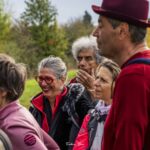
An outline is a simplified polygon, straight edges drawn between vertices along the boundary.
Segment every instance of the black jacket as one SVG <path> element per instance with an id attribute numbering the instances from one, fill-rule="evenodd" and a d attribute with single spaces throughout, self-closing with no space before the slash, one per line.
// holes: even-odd
<path id="1" fill-rule="evenodd" d="M 57 111 L 53 120 L 52 121 L 51 114 L 51 108 L 47 109 L 46 113 L 45 110 L 48 105 L 43 103 L 47 102 L 46 101 L 46 97 L 43 96 L 42 93 L 35 97 L 31 100 L 32 105 L 29 109 L 41 127 L 42 127 L 42 124 L 45 119 L 43 121 L 43 116 L 45 113 L 47 121 L 46 119 L 46 121 L 49 127 L 47 131 L 48 134 L 57 142 L 61 149 L 62 150 L 72 149 L 73 144 L 82 123 L 84 116 L 87 114 L 88 110 L 93 108 L 90 97 L 88 96 L 87 92 L 83 86 L 84 85 L 82 85 L 78 83 L 73 83 L 67 86 L 67 93 L 66 95 L 62 97 L 62 99 L 59 104 Z M 45 105 L 45 107 L 43 106 L 43 110 L 36 105 L 35 101 L 38 101 L 39 97 L 42 103 L 38 106 L 42 105 Z"/>

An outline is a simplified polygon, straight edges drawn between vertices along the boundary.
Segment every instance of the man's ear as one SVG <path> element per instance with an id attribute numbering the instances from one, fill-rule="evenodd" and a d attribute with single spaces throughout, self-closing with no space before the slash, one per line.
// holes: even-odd
<path id="1" fill-rule="evenodd" d="M 122 40 L 126 39 L 127 36 L 128 38 L 129 34 L 129 25 L 126 23 L 122 22 L 117 28 L 117 32 L 119 35 L 119 39 Z"/>

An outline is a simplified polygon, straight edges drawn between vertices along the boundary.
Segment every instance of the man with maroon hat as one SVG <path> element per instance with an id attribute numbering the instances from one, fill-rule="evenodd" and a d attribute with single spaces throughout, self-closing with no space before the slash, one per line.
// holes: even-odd
<path id="1" fill-rule="evenodd" d="M 116 85 L 113 98 L 113 104 L 105 124 L 103 141 L 102 146 L 102 150 L 150 150 L 150 63 L 149 65 L 150 57 L 150 50 L 147 46 L 145 41 L 146 33 L 146 28 L 150 27 L 150 23 L 148 20 L 149 3 L 148 0 L 103 0 L 101 7 L 97 6 L 92 6 L 94 12 L 100 15 L 98 22 L 99 22 L 98 26 L 95 30 L 93 34 L 97 39 L 98 44 L 101 49 L 101 54 L 104 56 L 114 60 L 122 67 L 122 71 L 116 82 Z"/>

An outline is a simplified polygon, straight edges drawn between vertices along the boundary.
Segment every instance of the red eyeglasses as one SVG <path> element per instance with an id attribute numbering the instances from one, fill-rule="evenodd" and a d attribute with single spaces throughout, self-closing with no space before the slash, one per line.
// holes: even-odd
<path id="1" fill-rule="evenodd" d="M 47 84 L 51 84 L 54 80 L 55 79 L 49 76 L 43 76 L 45 77 L 41 76 L 36 76 L 35 78 L 37 82 L 42 83 L 44 80 Z"/>

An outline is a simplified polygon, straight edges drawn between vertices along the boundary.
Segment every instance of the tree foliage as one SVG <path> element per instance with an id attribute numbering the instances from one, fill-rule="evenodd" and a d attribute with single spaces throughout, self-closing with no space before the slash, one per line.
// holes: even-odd
<path id="1" fill-rule="evenodd" d="M 83 17 L 83 21 L 85 25 L 91 26 L 92 24 L 92 18 L 90 14 L 89 15 L 88 11 L 85 11 L 85 13 Z"/>
<path id="2" fill-rule="evenodd" d="M 38 62 L 43 58 L 49 55 L 53 55 L 58 56 L 65 59 L 65 62 L 69 62 L 68 64 L 69 68 L 73 62 L 70 51 L 72 43 L 78 38 L 82 36 L 91 34 L 93 27 L 91 18 L 90 14 L 86 11 L 82 17 L 72 20 L 61 26 L 58 25 L 57 18 L 57 12 L 56 8 L 52 6 L 49 0 L 25 0 L 26 6 L 25 11 L 21 14 L 21 18 L 12 23 L 10 17 L 8 13 L 4 12 L 4 7 L 3 0 L 0 0 L 0 30 L 1 34 L 0 39 L 0 52 L 6 53 L 13 57 L 18 61 L 27 64 L 29 71 L 30 75 L 34 74 L 36 70 Z"/>
<path id="3" fill-rule="evenodd" d="M 10 19 L 9 14 L 5 13 L 4 10 L 4 4 L 2 0 L 0 2 L 0 34 L 1 32 L 0 40 L 5 40 L 7 37 L 9 33 L 10 29 Z"/>
<path id="4" fill-rule="evenodd" d="M 49 1 L 50 0 L 25 0 L 26 8 L 25 12 L 22 14 L 21 18 L 23 18 L 23 20 L 27 23 L 32 26 L 46 25 L 50 25 L 49 24 L 54 22 L 55 20 L 55 19 L 57 12 L 55 8 L 56 7 L 53 7 Z"/>
<path id="5" fill-rule="evenodd" d="M 28 30 L 31 34 L 32 39 L 35 46 L 36 45 L 38 47 L 37 52 L 38 56 L 37 54 L 39 60 L 42 58 L 47 56 L 51 54 L 54 55 L 63 56 L 67 48 L 67 41 L 65 38 L 64 32 L 58 27 L 56 17 L 57 13 L 56 9 L 52 6 L 49 0 L 26 0 L 25 2 L 27 7 L 21 16 L 22 22 L 24 22 L 28 28 Z"/>
<path id="6" fill-rule="evenodd" d="M 42 58 L 47 56 L 50 55 L 56 55 L 64 58 L 64 54 L 67 49 L 67 41 L 65 37 L 64 31 L 58 27 L 57 21 L 56 19 L 57 11 L 54 6 L 52 6 L 49 0 L 27 0 L 25 1 L 26 5 L 26 10 L 22 13 L 21 18 L 20 24 L 22 24 L 24 29 L 28 35 L 24 37 L 29 43 L 24 44 L 26 45 L 25 49 L 27 54 L 32 54 L 29 52 L 33 52 L 34 56 L 32 56 L 35 64 L 39 62 Z M 35 67 L 33 64 L 32 69 Z"/>
<path id="7" fill-rule="evenodd" d="M 0 53 L 8 53 L 10 48 L 13 48 L 11 47 L 14 43 L 13 44 L 10 40 L 10 38 L 11 22 L 9 14 L 4 11 L 4 1 L 2 0 L 0 2 Z"/>
<path id="8" fill-rule="evenodd" d="M 80 17 L 74 20 L 69 20 L 71 21 L 67 23 L 62 26 L 62 27 L 64 30 L 66 34 L 67 40 L 68 38 L 69 45 L 68 47 L 69 51 L 67 51 L 67 55 L 71 56 L 71 52 L 70 50 L 73 42 L 78 38 L 82 36 L 87 36 L 91 34 L 93 30 L 94 27 L 92 23 L 92 19 L 90 18 L 92 18 L 88 12 L 86 10 L 85 13 L 82 17 Z"/>

